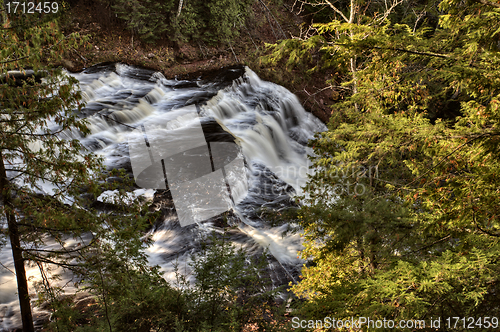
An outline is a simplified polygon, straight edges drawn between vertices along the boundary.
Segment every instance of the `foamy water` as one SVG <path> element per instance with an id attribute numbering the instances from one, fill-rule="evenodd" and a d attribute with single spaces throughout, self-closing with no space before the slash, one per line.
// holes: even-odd
<path id="1" fill-rule="evenodd" d="M 291 196 L 301 192 L 309 171 L 307 155 L 312 152 L 306 145 L 307 140 L 316 132 L 327 129 L 320 121 L 302 108 L 296 96 L 281 86 L 263 81 L 249 68 L 234 68 L 221 71 L 221 76 L 210 82 L 201 80 L 187 81 L 168 80 L 160 73 L 118 64 L 96 68 L 72 75 L 80 81 L 80 87 L 87 105 L 82 115 L 90 121 L 91 134 L 83 139 L 78 132 L 68 131 L 61 134 L 62 138 L 78 138 L 91 152 L 105 157 L 105 163 L 110 168 L 124 168 L 130 171 L 131 165 L 128 149 L 128 141 L 134 130 L 146 122 L 163 123 L 170 120 L 169 126 L 183 126 L 183 115 L 189 105 L 196 105 L 207 141 L 233 141 L 238 144 L 245 162 L 246 182 L 243 186 L 231 189 L 245 196 L 233 208 L 234 217 L 230 222 L 235 226 L 228 234 L 235 245 L 243 247 L 251 255 L 261 255 L 265 248 L 271 254 L 268 260 L 268 276 L 275 286 L 295 280 L 302 264 L 296 253 L 302 248 L 299 234 L 282 236 L 286 226 L 271 227 L 267 221 L 260 218 L 256 210 L 264 206 L 278 208 L 286 206 Z M 192 279 L 189 263 L 190 256 L 198 252 L 201 237 L 214 231 L 220 233 L 224 230 L 213 220 L 181 228 L 173 211 L 166 215 L 161 225 L 150 232 L 155 244 L 147 250 L 151 264 L 160 265 L 167 280 L 174 281 L 174 264 L 178 264 L 182 272 Z M 0 331 L 6 331 L 20 325 L 17 301 L 15 276 L 7 269 L 14 270 L 9 245 L 0 249 L 0 261 L 5 267 L 0 267 Z M 142 188 L 130 193 L 130 198 L 142 194 L 152 201 L 155 191 L 151 188 Z M 41 277 L 37 266 L 27 266 L 27 273 L 33 282 Z M 112 201 L 114 192 L 106 192 L 98 199 L 102 201 Z M 41 184 L 46 193 L 50 194 L 50 184 Z M 48 239 L 48 246 L 55 245 Z"/>

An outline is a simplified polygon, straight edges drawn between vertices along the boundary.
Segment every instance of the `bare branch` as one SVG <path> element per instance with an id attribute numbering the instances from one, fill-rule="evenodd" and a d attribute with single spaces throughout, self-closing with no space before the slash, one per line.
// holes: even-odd
<path id="1" fill-rule="evenodd" d="M 10 272 L 15 275 L 15 272 L 10 269 L 1 262 L 0 261 L 0 266 L 1 266 Z"/>
<path id="2" fill-rule="evenodd" d="M 365 48 L 377 49 L 384 50 L 390 50 L 397 51 L 414 54 L 420 55 L 437 57 L 444 58 L 450 58 L 450 55 L 446 54 L 442 54 L 429 52 L 425 52 L 408 50 L 400 48 L 385 47 L 371 46 L 366 46 Z M 334 45 L 339 45 L 346 46 L 346 44 L 342 44 L 334 43 Z"/>
<path id="3" fill-rule="evenodd" d="M 330 7 L 331 8 L 342 17 L 345 21 L 350 23 L 350 20 L 336 7 L 328 0 L 325 0 L 325 1 Z M 353 0 L 351 2 L 351 12 L 352 10 L 352 2 Z"/>
<path id="4" fill-rule="evenodd" d="M 344 15 L 342 11 L 341 11 L 328 0 L 324 0 L 324 2 L 312 3 L 308 1 L 297 0 L 302 4 L 301 6 L 301 10 L 299 11 L 302 11 L 302 7 L 304 4 L 316 7 L 317 6 L 323 5 L 327 5 L 335 12 L 340 15 L 345 22 L 349 22 L 349 19 Z"/>
<path id="5" fill-rule="evenodd" d="M 179 17 L 181 13 L 183 4 L 183 0 L 180 0 L 179 3 L 177 15 L 177 17 Z"/>
<path id="6" fill-rule="evenodd" d="M 91 246 L 93 243 L 91 242 L 86 245 L 79 247 L 75 249 L 67 250 L 69 249 L 64 248 L 64 250 L 55 250 L 35 249 L 26 249 L 28 248 L 23 249 L 23 251 L 28 252 L 41 252 L 53 254 L 67 254 L 71 253 L 78 252 L 86 248 Z"/>
<path id="7" fill-rule="evenodd" d="M 282 35 L 283 39 L 287 39 L 287 37 L 281 26 L 278 21 L 274 16 L 266 4 L 261 0 L 259 0 L 259 1 L 269 14 L 274 20 L 280 31 Z M 271 29 L 274 31 L 273 27 L 272 26 L 271 21 L 267 15 L 266 16 L 268 19 Z M 278 39 L 276 35 L 274 36 Z"/>
<path id="8" fill-rule="evenodd" d="M 392 3 L 391 7 L 387 8 L 387 1 L 386 4 L 386 9 L 382 17 L 378 19 L 377 18 L 378 22 L 381 22 L 385 20 L 391 13 L 396 7 L 397 6 L 403 2 L 403 0 L 397 0 Z"/>
<path id="9" fill-rule="evenodd" d="M 418 249 L 414 250 L 409 253 L 408 253 L 403 256 L 407 256 L 407 255 L 416 253 L 425 249 L 429 248 L 433 246 L 450 238 L 451 236 L 451 234 L 449 234 L 444 237 L 430 244 L 424 246 Z"/>
<path id="10" fill-rule="evenodd" d="M 423 178 L 423 177 L 429 173 L 434 169 L 445 161 L 452 155 L 457 151 L 461 149 L 468 144 L 473 141 L 477 139 L 485 137 L 490 136 L 498 135 L 498 133 L 493 134 L 491 133 L 485 133 L 480 135 L 479 135 L 464 143 L 460 145 L 448 154 L 442 158 L 441 159 L 440 161 L 433 166 L 429 168 L 426 172 L 409 183 L 406 185 L 408 186 Z"/>
<path id="11" fill-rule="evenodd" d="M 348 22 L 349 23 L 353 23 L 354 21 L 355 13 L 355 9 L 356 5 L 355 4 L 355 0 L 351 0 L 350 3 L 350 16 Z"/>
<path id="12" fill-rule="evenodd" d="M 486 0 L 473 0 L 475 1 L 488 6 L 491 6 L 496 8 L 500 8 L 500 4 L 498 3 L 493 2 Z"/>

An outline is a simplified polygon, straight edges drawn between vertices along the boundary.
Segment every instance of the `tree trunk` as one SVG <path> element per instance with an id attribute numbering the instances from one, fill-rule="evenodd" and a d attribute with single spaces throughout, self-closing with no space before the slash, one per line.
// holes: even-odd
<path id="1" fill-rule="evenodd" d="M 34 328 L 27 282 L 24 261 L 22 254 L 23 251 L 20 242 L 20 236 L 11 200 L 11 193 L 9 184 L 6 173 L 2 152 L 0 151 L 0 191 L 6 213 L 9 234 L 12 250 L 15 268 L 18 287 L 18 293 L 22 318 L 23 330 L 25 332 L 34 332 Z"/>
<path id="2" fill-rule="evenodd" d="M 179 17 L 181 13 L 183 4 L 183 0 L 180 0 L 179 3 L 177 15 L 177 17 Z"/>

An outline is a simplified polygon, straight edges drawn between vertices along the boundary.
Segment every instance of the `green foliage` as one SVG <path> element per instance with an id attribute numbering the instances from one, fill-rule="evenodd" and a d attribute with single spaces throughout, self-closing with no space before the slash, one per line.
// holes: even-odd
<path id="1" fill-rule="evenodd" d="M 231 41 L 239 35 L 239 30 L 251 11 L 250 7 L 253 2 L 249 0 L 241 1 L 230 0 L 218 1 L 202 1 L 196 0 L 194 1 L 188 1 L 182 10 L 180 15 L 176 19 L 176 31 L 180 39 L 189 40 L 199 40 L 213 44 L 220 42 L 225 43 Z"/>
<path id="2" fill-rule="evenodd" d="M 189 40 L 204 41 L 210 43 L 227 42 L 232 40 L 239 35 L 239 29 L 244 22 L 250 11 L 250 7 L 253 2 L 249 0 L 241 1 L 232 0 L 216 1 L 205 1 L 197 0 L 183 1 L 179 12 L 179 1 L 166 0 L 162 1 L 111 0 L 112 7 L 118 16 L 126 22 L 127 27 L 139 35 L 141 39 L 147 42 L 153 42 L 158 39 L 165 38 L 169 40 Z"/>
<path id="3" fill-rule="evenodd" d="M 206 28 L 206 22 L 204 18 L 206 17 L 206 10 L 207 10 L 204 6 L 196 5 L 196 2 L 189 1 L 185 3 L 179 16 L 175 18 L 173 29 L 175 32 L 174 40 L 188 41 L 189 40 L 201 40 L 203 32 Z"/>
<path id="4" fill-rule="evenodd" d="M 169 31 L 171 24 L 171 13 L 173 12 L 175 4 L 172 0 L 155 1 L 149 0 L 142 1 L 132 0 L 114 0 L 113 8 L 116 14 L 125 21 L 128 28 L 139 35 L 141 39 L 147 42 L 151 42 L 163 36 L 165 32 Z"/>
<path id="5" fill-rule="evenodd" d="M 51 331 L 102 331 L 115 330 L 152 331 L 240 331 L 246 326 L 256 326 L 267 331 L 278 331 L 286 327 L 283 317 L 284 308 L 275 306 L 274 300 L 279 289 L 271 289 L 270 281 L 262 278 L 265 268 L 265 255 L 256 260 L 249 258 L 243 250 L 236 250 L 224 232 L 221 236 L 214 234 L 203 239 L 201 250 L 191 257 L 192 276 L 195 280 L 194 285 L 187 282 L 188 275 L 181 274 L 176 266 L 177 283 L 170 285 L 164 280 L 158 267 L 148 267 L 145 256 L 135 256 L 130 260 L 115 257 L 117 251 L 123 255 L 128 255 L 126 251 L 114 248 L 111 242 L 102 242 L 94 259 L 90 263 L 98 267 L 92 271 L 95 275 L 87 275 L 86 280 L 93 280 L 97 283 L 86 287 L 97 299 L 87 313 L 63 300 L 53 301 L 52 305 L 57 309 L 54 316 L 55 322 L 47 329 Z"/>
<path id="6" fill-rule="evenodd" d="M 173 288 L 165 281 L 157 267 L 149 267 L 147 261 L 144 257 L 139 266 L 133 266 L 132 264 L 124 263 L 122 259 L 115 259 L 106 256 L 106 252 L 114 253 L 108 248 L 103 248 L 102 255 L 96 256 L 100 261 L 103 256 L 111 262 L 104 265 L 96 260 L 94 263 L 99 265 L 103 268 L 98 275 L 93 276 L 95 280 L 103 281 L 94 285 L 91 291 L 99 300 L 92 309 L 93 313 L 97 315 L 90 318 L 88 323 L 79 328 L 73 326 L 67 330 L 73 331 L 100 330 L 104 331 L 113 330 L 121 331 L 125 330 L 140 331 L 149 331 L 153 329 L 157 331 L 171 331 L 180 318 L 186 311 L 186 300 L 180 291 Z M 104 317 L 109 316 L 109 321 Z"/>
<path id="7" fill-rule="evenodd" d="M 154 218 L 139 199 L 127 204 L 128 197 L 122 187 L 133 186 L 122 172 L 115 171 L 105 175 L 101 159 L 87 152 L 77 139 L 61 139 L 61 135 L 68 137 L 81 137 L 89 133 L 86 121 L 77 115 L 83 106 L 76 80 L 52 65 L 60 61 L 66 48 L 74 47 L 84 42 L 75 35 L 65 36 L 58 30 L 57 15 L 19 14 L 7 15 L 3 25 L 1 42 L 0 75 L 0 190 L 2 197 L 1 213 L 6 216 L 15 263 L 24 329 L 30 332 L 30 306 L 24 268 L 24 261 L 38 265 L 42 276 L 38 289 L 39 303 L 48 302 L 54 312 L 54 329 L 73 330 L 76 315 L 71 311 L 63 297 L 64 289 L 57 286 L 60 275 L 51 272 L 57 267 L 72 271 L 79 279 L 79 283 L 95 294 L 106 309 L 102 317 L 109 321 L 109 299 L 114 297 L 113 286 L 130 287 L 123 273 L 140 275 L 147 265 L 143 250 L 150 240 L 143 234 Z M 116 206 L 108 211 L 97 211 L 92 204 L 103 191 L 117 189 L 118 184 L 106 183 L 106 176 L 121 176 L 120 193 L 116 199 Z"/>
<path id="8" fill-rule="evenodd" d="M 241 1 L 227 0 L 217 1 L 208 2 L 207 5 L 210 15 L 210 16 L 207 20 L 207 30 L 205 34 L 210 41 L 221 41 L 225 42 L 230 41 L 239 36 L 239 30 L 248 14 L 250 13 L 250 7 L 254 1 L 248 0 Z"/>
<path id="9" fill-rule="evenodd" d="M 86 151 L 78 139 L 89 133 L 86 121 L 78 116 L 83 107 L 77 81 L 52 64 L 60 63 L 66 49 L 76 47 L 85 41 L 76 35 L 64 36 L 58 28 L 57 15 L 4 15 L 1 43 L 0 74 L 0 189 L 2 197 L 1 213 L 7 216 L 12 247 L 19 254 L 16 266 L 17 280 L 26 283 L 24 261 L 37 264 L 43 278 L 36 283 L 38 302 L 52 311 L 52 319 L 46 331 L 168 331 L 175 330 L 198 331 L 206 329 L 235 331 L 250 323 L 270 331 L 276 322 L 278 311 L 273 302 L 277 290 L 271 291 L 267 280 L 258 277 L 264 273 L 264 260 L 247 259 L 243 251 L 234 249 L 225 236 L 206 239 L 200 254 L 193 258 L 193 269 L 196 282 L 191 289 L 177 289 L 165 282 L 158 267 L 150 267 L 143 249 L 152 243 L 146 232 L 155 218 L 140 199 L 130 202 L 126 190 L 134 185 L 123 171 L 114 170 L 110 173 L 103 168 L 101 159 Z M 73 303 L 60 282 L 59 268 L 73 273 L 75 287 L 90 294 L 94 298 L 85 309 Z M 147 39 L 162 29 L 155 17 L 143 25 L 139 19 L 149 6 L 167 6 L 167 3 L 145 2 L 138 4 L 134 29 Z M 96 198 L 105 191 L 116 189 L 115 203 L 99 210 L 95 206 Z M 27 286 L 19 292 L 24 300 L 23 310 L 31 311 Z M 219 18 L 225 13 L 212 6 L 212 15 Z M 118 175 L 123 181 L 111 183 L 105 180 Z M 23 330 L 32 331 L 31 324 L 26 324 Z M 230 10 L 240 10 L 240 6 L 230 6 Z M 170 7 L 157 7 L 165 11 Z M 51 192 L 44 191 L 48 185 Z"/>
<path id="10" fill-rule="evenodd" d="M 188 331 L 208 330 L 215 331 L 240 331 L 245 325 L 255 325 L 268 330 L 273 330 L 279 322 L 280 308 L 274 307 L 274 301 L 279 289 L 272 289 L 270 281 L 261 277 L 265 272 L 266 263 L 265 254 L 257 259 L 247 257 L 247 253 L 241 248 L 237 250 L 228 240 L 228 235 L 225 233 L 219 236 L 214 233 L 209 237 L 204 238 L 200 252 L 192 257 L 191 267 L 196 280 L 192 288 L 186 287 L 184 292 L 185 302 L 188 308 L 188 313 L 182 322 L 182 328 Z"/>
<path id="11" fill-rule="evenodd" d="M 499 282 L 500 232 L 498 200 L 500 153 L 499 110 L 500 84 L 498 68 L 500 59 L 498 46 L 499 8 L 478 2 L 446 0 L 440 3 L 439 26 L 430 33 L 426 25 L 416 29 L 399 15 L 393 17 L 405 22 L 390 21 L 391 14 L 377 24 L 376 16 L 363 17 L 362 11 L 355 12 L 359 20 L 318 24 L 315 35 L 302 41 L 295 40 L 276 45 L 271 60 L 276 61 L 291 55 L 291 65 L 301 58 L 292 53 L 317 48 L 324 53 L 323 65 L 340 67 L 347 77 L 339 88 L 349 90 L 346 100 L 333 106 L 329 130 L 311 141 L 315 156 L 316 173 L 310 178 L 301 201 L 306 203 L 294 215 L 304 229 L 305 249 L 301 254 L 311 262 L 303 270 L 303 280 L 293 287 L 294 293 L 308 300 L 300 315 L 316 319 L 331 316 L 336 318 L 367 317 L 374 319 L 426 319 L 456 315 L 478 317 L 499 315 L 498 288 Z"/>

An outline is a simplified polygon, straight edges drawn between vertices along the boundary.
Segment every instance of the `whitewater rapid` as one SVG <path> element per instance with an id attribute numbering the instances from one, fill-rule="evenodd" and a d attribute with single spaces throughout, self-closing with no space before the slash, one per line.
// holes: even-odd
<path id="1" fill-rule="evenodd" d="M 109 64 L 90 68 L 80 73 L 70 74 L 79 80 L 82 93 L 86 106 L 80 115 L 89 121 L 91 134 L 84 138 L 77 132 L 67 131 L 61 134 L 62 138 L 69 139 L 78 138 L 88 150 L 105 158 L 107 168 L 122 168 L 132 172 L 128 142 L 135 129 L 147 123 L 175 120 L 182 126 L 183 115 L 190 108 L 196 107 L 207 142 L 235 142 L 238 146 L 245 165 L 245 182 L 243 186 L 230 189 L 243 195 L 242 199 L 233 207 L 233 218 L 227 222 L 236 227 L 229 232 L 230 240 L 247 251 L 249 255 L 261 255 L 264 248 L 268 250 L 268 276 L 276 286 L 293 281 L 298 276 L 302 263 L 297 254 L 302 245 L 299 234 L 282 236 L 287 226 L 273 227 L 259 215 L 259 208 L 266 207 L 278 209 L 290 205 L 292 195 L 300 194 L 310 171 L 310 162 L 307 157 L 312 152 L 307 146 L 307 141 L 317 132 L 327 130 L 322 122 L 304 110 L 296 96 L 283 87 L 260 79 L 249 67 L 235 67 L 223 69 L 210 80 L 168 80 L 161 73 L 120 64 Z M 190 256 L 198 251 L 200 238 L 213 231 L 221 233 L 224 227 L 217 217 L 197 224 L 184 227 L 180 226 L 173 206 L 163 206 L 163 220 L 150 232 L 155 244 L 146 250 L 151 264 L 160 266 L 166 279 L 172 282 L 175 278 L 174 265 L 182 267 L 181 272 L 193 281 L 189 265 Z M 5 267 L 0 266 L 0 331 L 6 331 L 19 325 L 15 277 L 9 243 L 0 249 L 0 261 Z M 153 202 L 156 190 L 152 188 L 138 188 L 129 195 L 141 195 Z M 41 277 L 35 266 L 27 266 L 27 274 L 32 277 L 31 283 Z M 113 192 L 107 192 L 98 199 L 102 201 L 112 200 Z"/>

